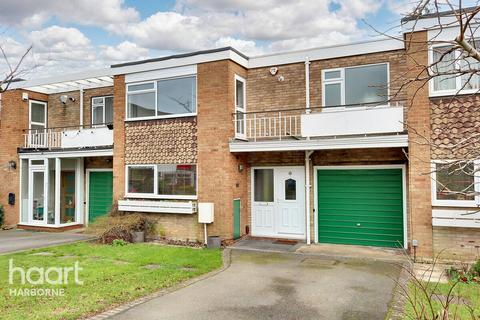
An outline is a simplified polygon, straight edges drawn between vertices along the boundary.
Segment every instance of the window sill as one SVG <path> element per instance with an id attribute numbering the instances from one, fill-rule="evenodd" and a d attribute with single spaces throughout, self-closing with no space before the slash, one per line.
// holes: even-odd
<path id="1" fill-rule="evenodd" d="M 187 113 L 185 114 L 168 115 L 160 116 L 141 117 L 137 118 L 125 118 L 125 122 L 143 121 L 148 120 L 157 120 L 166 119 L 179 118 L 192 117 L 197 116 L 197 113 Z"/>
<path id="2" fill-rule="evenodd" d="M 134 212 L 140 212 L 163 213 L 192 214 L 197 212 L 197 206 L 195 202 L 189 201 L 183 201 L 179 202 L 171 201 L 165 201 L 143 200 L 130 200 L 118 200 L 118 207 L 119 211 Z"/>
<path id="3" fill-rule="evenodd" d="M 454 208 L 452 207 L 472 208 L 478 208 L 477 202 L 473 201 L 453 200 L 433 200 L 432 202 L 432 206 L 439 207 L 449 207 Z"/>
<path id="4" fill-rule="evenodd" d="M 460 91 L 456 90 L 434 91 L 430 91 L 429 93 L 429 97 L 431 98 L 435 98 L 448 97 L 459 95 L 469 95 L 478 93 L 480 89 L 473 89 L 471 90 L 464 90 Z"/>

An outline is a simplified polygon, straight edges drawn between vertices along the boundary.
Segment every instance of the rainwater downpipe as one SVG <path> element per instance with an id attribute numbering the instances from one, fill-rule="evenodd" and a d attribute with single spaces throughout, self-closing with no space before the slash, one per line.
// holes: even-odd
<path id="1" fill-rule="evenodd" d="M 305 153 L 305 187 L 306 201 L 305 206 L 306 228 L 306 239 L 307 245 L 311 245 L 311 230 L 310 207 L 310 192 L 311 188 L 310 179 L 310 157 L 313 152 L 312 150 L 306 150 Z"/>
<path id="2" fill-rule="evenodd" d="M 306 99 L 306 113 L 308 114 L 311 112 L 310 107 L 310 79 L 309 75 L 310 71 L 310 61 L 308 56 L 306 56 L 305 59 L 305 73 Z"/>
<path id="3" fill-rule="evenodd" d="M 84 90 L 82 86 L 79 90 L 80 95 L 79 99 L 80 117 L 80 130 L 83 129 L 83 125 L 84 125 L 83 121 L 84 103 Z"/>

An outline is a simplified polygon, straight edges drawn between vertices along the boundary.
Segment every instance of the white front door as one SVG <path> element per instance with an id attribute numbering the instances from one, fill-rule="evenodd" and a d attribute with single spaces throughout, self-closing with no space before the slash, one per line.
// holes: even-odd
<path id="1" fill-rule="evenodd" d="M 304 167 L 296 167 L 294 168 L 277 168 L 275 171 L 276 182 L 277 210 L 277 217 L 276 221 L 277 225 L 277 232 L 279 235 L 283 235 L 295 237 L 303 237 L 305 233 L 305 194 Z"/>
<path id="2" fill-rule="evenodd" d="M 301 239 L 305 238 L 305 194 L 304 190 L 305 184 L 304 171 L 304 167 L 275 167 L 273 168 L 253 168 L 252 173 L 252 235 L 263 237 L 292 238 Z"/>

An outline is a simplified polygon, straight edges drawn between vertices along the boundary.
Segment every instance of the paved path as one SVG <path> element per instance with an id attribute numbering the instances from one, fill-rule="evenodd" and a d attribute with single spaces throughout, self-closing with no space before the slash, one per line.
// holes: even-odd
<path id="1" fill-rule="evenodd" d="M 112 317 L 117 320 L 128 319 L 206 319 L 317 319 L 342 320 L 355 319 L 384 320 L 394 287 L 393 277 L 398 277 L 400 268 L 395 265 L 386 262 L 349 259 L 344 261 L 287 253 L 271 253 L 237 250 L 232 250 L 232 265 L 223 272 L 179 290 L 154 299 Z"/>
<path id="2" fill-rule="evenodd" d="M 0 232 L 0 254 L 4 253 L 24 250 L 38 248 L 84 240 L 94 238 L 90 235 L 88 235 L 70 232 L 55 233 L 47 232 L 41 232 L 22 230 L 4 230 Z"/>

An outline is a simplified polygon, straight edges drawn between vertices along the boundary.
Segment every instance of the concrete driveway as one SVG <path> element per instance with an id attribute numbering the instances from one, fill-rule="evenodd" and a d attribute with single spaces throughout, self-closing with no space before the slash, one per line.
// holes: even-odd
<path id="1" fill-rule="evenodd" d="M 78 233 L 70 232 L 55 233 L 20 230 L 4 230 L 0 232 L 0 254 L 17 251 L 38 248 L 84 240 L 92 239 L 92 236 Z"/>
<path id="2" fill-rule="evenodd" d="M 232 265 L 222 272 L 184 288 L 154 299 L 116 315 L 112 319 L 238 319 L 354 319 L 384 320 L 395 283 L 392 278 L 398 278 L 400 267 L 386 262 L 358 260 L 338 260 L 288 253 L 271 253 L 237 250 L 232 252 Z"/>

